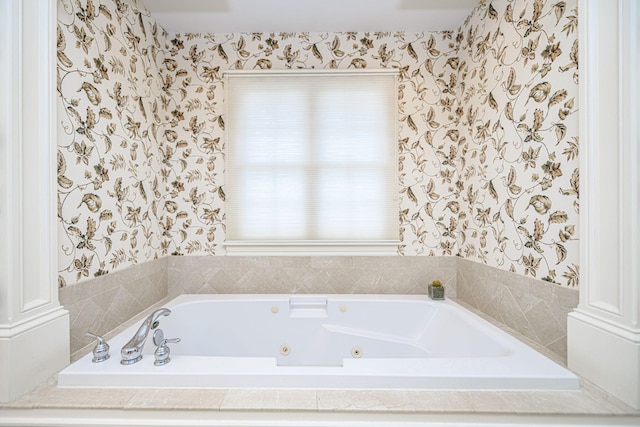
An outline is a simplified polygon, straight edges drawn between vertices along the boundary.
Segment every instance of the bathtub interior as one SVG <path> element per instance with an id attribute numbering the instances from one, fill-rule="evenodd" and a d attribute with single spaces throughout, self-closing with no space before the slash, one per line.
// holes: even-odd
<path id="1" fill-rule="evenodd" d="M 457 313 L 452 305 L 422 300 L 332 297 L 318 296 L 285 296 L 272 298 L 257 297 L 256 300 L 230 299 L 213 307 L 209 300 L 192 300 L 174 307 L 171 316 L 161 321 L 166 337 L 181 337 L 181 342 L 172 349 L 173 355 L 227 357 L 273 357 L 278 366 L 343 366 L 345 358 L 389 358 L 468 357 L 471 350 L 473 357 L 495 357 L 507 355 L 508 347 L 496 336 L 482 332 L 480 327 L 473 323 L 473 319 Z M 201 319 L 196 326 L 191 319 Z"/>
<path id="2" fill-rule="evenodd" d="M 170 316 L 160 318 L 159 325 L 166 338 L 180 338 L 181 342 L 171 345 L 171 362 L 164 366 L 154 366 L 154 346 L 149 336 L 142 361 L 130 366 L 119 364 L 119 350 L 135 332 L 140 323 L 133 325 L 110 341 L 113 356 L 106 363 L 91 363 L 91 355 L 85 356 L 61 372 L 58 378 L 59 386 L 110 387 L 218 387 L 357 388 L 486 389 L 578 389 L 577 376 L 451 300 L 433 301 L 423 296 L 337 295 L 182 295 L 165 305 L 173 311 Z"/>

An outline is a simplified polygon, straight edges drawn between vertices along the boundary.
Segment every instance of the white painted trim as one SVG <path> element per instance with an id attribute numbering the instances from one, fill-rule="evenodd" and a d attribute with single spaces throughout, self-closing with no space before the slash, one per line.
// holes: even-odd
<path id="1" fill-rule="evenodd" d="M 582 37 L 580 44 L 580 78 L 579 99 L 586 101 L 580 103 L 580 136 L 583 147 L 580 157 L 581 185 L 581 203 L 580 222 L 581 240 L 590 242 L 581 253 L 581 305 L 617 320 L 621 314 L 619 288 L 619 269 L 615 268 L 619 261 L 618 247 L 619 231 L 617 210 L 609 210 L 608 206 L 617 206 L 619 201 L 618 187 L 619 178 L 615 168 L 608 171 L 607 166 L 617 163 L 618 156 L 610 154 L 618 152 L 617 144 L 600 145 L 600 140 L 606 131 L 611 141 L 617 141 L 619 128 L 617 117 L 619 87 L 617 62 L 618 54 L 616 34 L 600 24 L 606 19 L 615 21 L 617 4 L 613 2 L 600 10 L 596 1 L 584 0 L 584 9 L 580 6 L 580 21 L 579 30 Z M 608 287 L 601 286 L 605 281 L 609 283 Z M 601 250 L 603 246 L 607 247 L 606 251 Z"/>
<path id="2" fill-rule="evenodd" d="M 11 101 L 13 100 L 11 83 L 13 80 L 11 62 L 12 64 L 11 50 L 5 47 L 12 43 L 11 21 L 12 13 L 11 3 L 3 0 L 0 4 L 0 42 L 4 43 L 0 50 L 0 233 L 3 237 L 0 241 L 0 301 L 8 301 L 11 296 L 12 273 L 10 259 L 12 244 L 9 239 L 9 231 L 12 226 L 10 222 L 11 213 L 7 208 L 9 204 L 9 196 L 11 185 L 10 176 L 11 160 L 10 162 L 11 145 L 8 137 L 10 130 L 9 112 L 12 108 Z"/>
<path id="3" fill-rule="evenodd" d="M 68 312 L 59 307 L 47 316 L 42 316 L 15 329 L 11 335 L 6 338 L 0 337 L 0 389 L 0 401 L 5 402 L 10 401 L 32 390 L 69 364 L 69 319 Z"/>
<path id="4" fill-rule="evenodd" d="M 224 245 L 227 251 L 227 255 L 254 256 L 382 256 L 397 255 L 397 249 L 400 241 L 320 241 L 316 242 L 310 241 L 293 241 L 289 242 L 275 241 L 227 241 Z"/>
<path id="5" fill-rule="evenodd" d="M 638 10 L 635 1 L 621 0 L 616 3 L 603 4 L 595 2 L 589 5 L 596 12 L 588 14 L 582 10 L 581 27 L 585 33 L 584 51 L 580 56 L 583 60 L 581 66 L 581 99 L 588 99 L 581 107 L 581 139 L 586 145 L 581 154 L 581 170 L 586 179 L 581 186 L 581 232 L 590 243 L 584 248 L 581 263 L 584 278 L 581 282 L 582 309 L 590 308 L 593 313 L 608 317 L 611 321 L 632 322 L 638 325 L 638 307 L 633 307 L 639 296 L 636 283 L 640 280 L 637 263 L 639 239 L 637 218 L 639 183 L 637 170 L 638 160 L 638 89 L 637 80 L 638 58 Z M 616 62 L 605 67 L 597 49 L 616 53 Z M 610 201 L 611 194 L 615 194 L 615 204 Z M 601 46 L 604 40 L 608 40 L 609 45 Z M 605 157 L 612 151 L 617 155 Z M 615 34 L 605 37 L 606 31 Z M 588 63 L 584 58 L 594 58 Z"/>
<path id="6" fill-rule="evenodd" d="M 600 318 L 591 313 L 581 311 L 579 307 L 569 314 L 569 317 L 578 321 L 589 324 L 603 332 L 617 336 L 634 344 L 640 344 L 640 329 L 626 327 L 618 323 L 611 322 L 605 318 Z"/>
<path id="7" fill-rule="evenodd" d="M 638 75 L 640 63 L 640 6 L 636 0 L 627 0 L 621 9 L 620 23 L 622 27 L 620 33 L 620 44 L 622 51 L 620 68 L 624 70 L 622 78 L 621 93 L 628 94 L 622 98 L 621 110 L 622 130 L 622 139 L 625 141 L 621 151 L 621 191 L 622 233 L 628 237 L 623 241 L 622 250 L 623 257 L 621 271 L 623 281 L 630 284 L 627 291 L 631 305 L 625 315 L 628 324 L 633 328 L 640 331 L 640 221 L 638 217 L 640 213 L 640 175 L 639 171 L 640 159 L 640 108 L 638 98 L 640 94 L 640 85 L 638 81 Z"/>
<path id="8" fill-rule="evenodd" d="M 53 0 L 7 0 L 9 4 L 6 25 L 11 35 L 4 42 L 9 64 L 6 98 L 3 102 L 7 107 L 6 147 L 7 163 L 1 174 L 8 184 L 3 205 L 7 207 L 5 212 L 7 248 L 3 262 L 7 264 L 3 272 L 7 284 L 5 310 L 0 310 L 0 325 L 17 323 L 58 306 L 57 293 L 57 259 L 51 255 L 57 252 L 55 189 L 56 175 L 55 166 L 56 160 L 54 47 L 51 32 L 55 32 L 55 13 L 57 2 Z"/>
<path id="9" fill-rule="evenodd" d="M 567 323 L 568 329 L 568 364 L 570 369 L 637 410 L 640 405 L 640 337 L 636 334 L 631 334 L 612 325 L 596 321 L 592 316 L 574 312 L 569 315 Z"/>
<path id="10" fill-rule="evenodd" d="M 326 75 L 333 76 L 356 75 L 388 75 L 399 76 L 399 69 L 395 68 L 387 68 L 375 69 L 371 68 L 355 69 L 312 69 L 287 69 L 283 70 L 275 69 L 225 70 L 222 73 L 224 77 L 252 77 L 261 75 L 278 76 L 305 75 Z"/>
<path id="11" fill-rule="evenodd" d="M 0 194 L 0 222 L 3 226 L 0 267 L 0 402 L 9 401 L 32 389 L 69 363 L 69 314 L 58 301 L 57 275 L 56 178 L 56 142 L 55 37 L 57 0 L 3 0 L 0 22 L 6 37 L 0 38 L 3 70 L 0 92 L 0 103 L 3 113 L 3 142 L 1 146 L 0 178 L 6 185 Z"/>
<path id="12" fill-rule="evenodd" d="M 10 339 L 22 334 L 28 333 L 31 329 L 36 328 L 38 325 L 50 322 L 61 316 L 66 315 L 66 311 L 60 305 L 46 312 L 41 312 L 31 317 L 10 325 L 0 325 L 0 339 Z"/>
<path id="13" fill-rule="evenodd" d="M 638 214 L 640 195 L 639 155 L 638 100 L 640 92 L 637 80 L 640 12 L 636 0 L 580 0 L 579 50 L 580 68 L 580 134 L 581 208 L 580 217 L 581 277 L 580 300 L 578 308 L 568 316 L 568 364 L 571 369 L 636 409 L 640 409 L 640 277 L 638 263 L 640 256 L 640 218 Z"/>

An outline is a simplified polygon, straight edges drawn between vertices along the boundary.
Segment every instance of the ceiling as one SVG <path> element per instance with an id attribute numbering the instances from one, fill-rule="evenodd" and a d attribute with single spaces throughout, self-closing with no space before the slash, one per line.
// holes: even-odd
<path id="1" fill-rule="evenodd" d="M 155 19 L 170 33 L 229 33 L 252 32 L 323 32 L 374 31 L 388 32 L 401 31 L 413 32 L 454 30 L 459 27 L 480 0 L 143 0 Z"/>

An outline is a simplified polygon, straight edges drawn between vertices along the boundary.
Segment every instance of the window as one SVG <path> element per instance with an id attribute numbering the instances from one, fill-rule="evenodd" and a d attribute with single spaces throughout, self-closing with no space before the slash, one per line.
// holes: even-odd
<path id="1" fill-rule="evenodd" d="M 395 75 L 388 71 L 360 72 L 302 70 L 261 72 L 241 71 L 228 72 L 225 79 L 227 132 L 225 184 L 226 188 L 227 249 L 229 253 L 335 254 L 346 253 L 395 253 L 398 241 L 397 148 L 396 116 L 397 94 Z"/>

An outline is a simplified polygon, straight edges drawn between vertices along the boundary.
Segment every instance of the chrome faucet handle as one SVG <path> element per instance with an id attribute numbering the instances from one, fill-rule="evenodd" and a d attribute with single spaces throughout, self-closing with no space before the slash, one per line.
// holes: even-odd
<path id="1" fill-rule="evenodd" d="M 182 340 L 179 338 L 175 338 L 171 339 L 163 339 L 158 346 L 154 354 L 155 358 L 154 365 L 157 366 L 161 366 L 166 364 L 170 362 L 170 348 L 166 345 L 169 343 L 178 343 Z"/>
<path id="2" fill-rule="evenodd" d="M 153 338 L 153 342 L 156 347 L 162 345 L 163 342 L 165 338 L 164 337 L 164 333 L 162 329 L 157 329 L 154 331 Z"/>
<path id="3" fill-rule="evenodd" d="M 104 362 L 110 358 L 109 351 L 109 346 L 104 338 L 98 335 L 94 334 L 90 332 L 86 332 L 85 336 L 93 338 L 97 340 L 96 344 L 92 351 L 93 355 L 92 362 L 97 363 Z"/>

